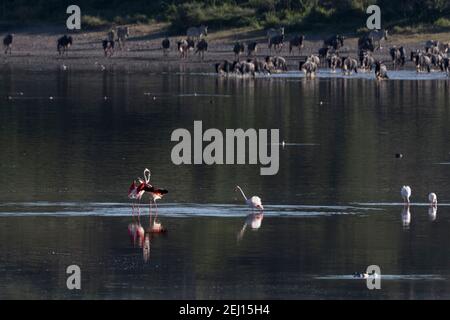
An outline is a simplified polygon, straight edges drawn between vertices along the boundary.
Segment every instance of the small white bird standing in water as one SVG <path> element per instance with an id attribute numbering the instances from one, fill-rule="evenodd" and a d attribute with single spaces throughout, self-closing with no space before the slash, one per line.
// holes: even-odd
<path id="1" fill-rule="evenodd" d="M 248 199 L 245 195 L 241 188 L 238 186 L 237 185 L 235 191 L 239 190 L 244 198 L 246 202 L 246 203 L 252 210 L 254 209 L 258 209 L 262 211 L 264 210 L 262 203 L 261 198 L 257 196 L 252 196 L 252 197 Z"/>
<path id="2" fill-rule="evenodd" d="M 401 190 L 401 195 L 405 203 L 409 205 L 410 203 L 411 192 L 411 188 L 408 186 L 403 186 Z"/>
<path id="3" fill-rule="evenodd" d="M 430 205 L 433 206 L 437 206 L 437 195 L 434 193 L 430 193 L 428 198 L 429 198 Z"/>

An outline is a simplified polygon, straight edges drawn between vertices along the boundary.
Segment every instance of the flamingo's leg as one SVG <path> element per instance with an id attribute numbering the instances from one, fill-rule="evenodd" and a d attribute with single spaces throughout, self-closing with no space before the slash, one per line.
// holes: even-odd
<path id="1" fill-rule="evenodd" d="M 155 206 L 155 217 L 154 222 L 158 221 L 157 220 L 158 211 L 157 207 L 156 200 L 153 200 L 153 202 Z"/>
<path id="2" fill-rule="evenodd" d="M 149 224 L 151 228 L 152 225 L 152 212 L 151 214 L 152 202 L 150 198 L 149 207 Z"/>
<path id="3" fill-rule="evenodd" d="M 140 225 L 140 198 L 138 201 L 138 221 Z"/>

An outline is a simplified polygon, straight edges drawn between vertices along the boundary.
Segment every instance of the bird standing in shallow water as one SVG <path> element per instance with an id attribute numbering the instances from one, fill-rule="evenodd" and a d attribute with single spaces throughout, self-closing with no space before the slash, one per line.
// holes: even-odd
<path id="1" fill-rule="evenodd" d="M 437 195 L 434 193 L 430 193 L 428 198 L 429 198 L 430 205 L 433 206 L 437 206 Z"/>
<path id="2" fill-rule="evenodd" d="M 235 191 L 239 190 L 241 193 L 246 202 L 246 203 L 252 210 L 257 209 L 261 211 L 265 210 L 264 209 L 262 203 L 261 198 L 257 196 L 252 196 L 252 197 L 248 199 L 245 195 L 241 188 L 238 186 L 236 186 Z"/>
<path id="3" fill-rule="evenodd" d="M 401 195 L 404 201 L 405 205 L 409 205 L 410 204 L 410 200 L 411 194 L 412 192 L 410 187 L 408 186 L 403 186 L 401 190 Z"/>

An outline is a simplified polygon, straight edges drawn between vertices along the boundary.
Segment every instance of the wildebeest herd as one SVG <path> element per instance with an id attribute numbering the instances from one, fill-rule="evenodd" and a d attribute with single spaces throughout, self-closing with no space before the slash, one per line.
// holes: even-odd
<path id="1" fill-rule="evenodd" d="M 301 56 L 306 36 L 299 34 L 292 35 L 288 41 L 290 55 L 297 51 L 299 55 L 298 70 L 304 72 L 307 78 L 314 78 L 320 67 L 327 66 L 333 73 L 339 67 L 345 76 L 353 73 L 374 71 L 377 80 L 388 79 L 387 67 L 385 62 L 379 60 L 374 57 L 374 52 L 382 49 L 382 42 L 388 39 L 388 30 L 375 30 L 362 35 L 358 40 L 358 50 L 356 56 L 352 57 L 343 51 L 345 39 L 344 35 L 334 35 L 325 39 L 316 54 Z M 224 60 L 214 65 L 215 71 L 221 75 L 250 75 L 275 73 L 288 71 L 288 62 L 281 55 L 286 38 L 284 27 L 268 29 L 266 33 L 269 55 L 262 57 L 257 57 L 259 47 L 265 44 L 252 41 L 245 43 L 238 41 L 233 44 L 234 61 Z M 445 72 L 449 77 L 450 73 L 450 63 L 448 55 L 450 43 L 442 43 L 438 41 L 430 40 L 425 43 L 425 48 L 411 51 L 409 57 L 417 72 L 430 72 L 434 70 Z M 186 38 L 177 40 L 176 47 L 181 59 L 188 59 L 190 51 L 198 55 L 202 61 L 208 49 L 207 37 L 209 28 L 203 25 L 199 27 L 191 27 L 187 29 Z M 110 30 L 101 42 L 105 57 L 112 57 L 116 48 L 122 50 L 129 35 L 129 28 L 125 26 L 120 26 Z M 393 69 L 397 70 L 405 65 L 407 61 L 407 53 L 404 46 L 392 46 L 389 50 Z M 65 35 L 57 39 L 57 51 L 60 56 L 68 55 L 69 48 L 74 44 L 71 36 Z M 14 35 L 9 33 L 3 38 L 4 54 L 12 54 Z M 171 41 L 166 37 L 160 42 L 164 57 L 168 55 L 171 49 Z M 274 49 L 275 55 L 270 55 Z"/>

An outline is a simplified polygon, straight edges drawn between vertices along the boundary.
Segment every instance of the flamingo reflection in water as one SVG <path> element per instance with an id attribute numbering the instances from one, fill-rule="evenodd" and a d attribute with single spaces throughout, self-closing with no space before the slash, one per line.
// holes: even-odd
<path id="1" fill-rule="evenodd" d="M 250 225 L 251 230 L 256 230 L 260 229 L 264 215 L 261 211 L 260 213 L 254 213 L 250 214 L 246 217 L 245 222 L 243 226 L 239 232 L 237 238 L 238 241 L 242 240 L 246 230 Z"/>
<path id="2" fill-rule="evenodd" d="M 145 235 L 142 248 L 143 248 L 143 258 L 144 262 L 148 262 L 150 258 L 151 236 L 151 234 L 147 232 Z"/>
<path id="3" fill-rule="evenodd" d="M 133 246 L 137 246 L 142 247 L 144 240 L 144 229 L 139 222 L 134 221 L 128 225 L 128 233 Z"/>
<path id="4" fill-rule="evenodd" d="M 401 216 L 402 220 L 403 227 L 406 229 L 408 229 L 411 222 L 411 217 L 410 206 L 406 204 L 402 210 Z"/>

